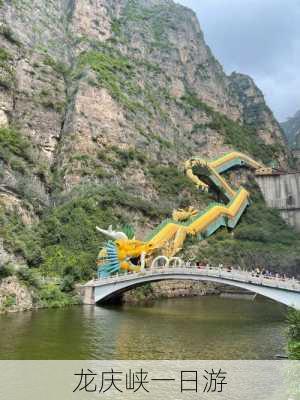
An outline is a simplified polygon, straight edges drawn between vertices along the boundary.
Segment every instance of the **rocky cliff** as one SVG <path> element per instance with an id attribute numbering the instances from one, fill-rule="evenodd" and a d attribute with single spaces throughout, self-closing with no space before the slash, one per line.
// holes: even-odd
<path id="1" fill-rule="evenodd" d="M 123 224 L 129 222 L 134 226 L 140 238 L 176 207 L 190 204 L 199 206 L 207 204 L 212 197 L 198 194 L 184 176 L 181 167 L 183 161 L 193 155 L 212 157 L 234 148 L 244 151 L 267 164 L 273 160 L 284 166 L 288 158 L 280 127 L 251 78 L 237 73 L 227 76 L 207 45 L 194 12 L 169 0 L 4 0 L 0 0 L 0 205 L 0 234 L 4 242 L 0 254 L 2 265 L 26 265 L 40 269 L 44 274 L 63 275 L 67 289 L 71 280 L 90 277 L 101 238 L 94 232 L 95 225 Z M 266 235 L 274 231 L 272 223 Z M 247 224 L 254 224 L 252 216 Z M 260 217 L 267 218 L 262 210 Z"/>
<path id="2" fill-rule="evenodd" d="M 294 148 L 296 145 L 298 149 L 299 147 L 300 149 L 300 109 L 294 116 L 290 118 L 286 121 L 282 123 L 281 124 L 287 139 L 290 147 Z"/>

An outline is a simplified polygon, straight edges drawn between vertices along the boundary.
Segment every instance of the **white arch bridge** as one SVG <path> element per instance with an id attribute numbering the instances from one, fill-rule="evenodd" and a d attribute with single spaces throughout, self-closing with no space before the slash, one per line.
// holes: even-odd
<path id="1" fill-rule="evenodd" d="M 219 268 L 204 267 L 204 268 L 182 263 L 180 259 L 173 258 L 174 263 L 167 259 L 163 266 L 157 266 L 157 262 L 152 264 L 152 267 L 136 273 L 118 274 L 105 278 L 90 281 L 81 287 L 81 292 L 84 304 L 94 304 L 106 301 L 121 293 L 136 287 L 141 286 L 147 283 L 165 280 L 190 280 L 211 282 L 238 287 L 266 297 L 293 308 L 300 310 L 300 282 L 294 279 L 284 279 L 275 277 L 255 276 L 248 271 L 234 270 L 229 271 Z"/>

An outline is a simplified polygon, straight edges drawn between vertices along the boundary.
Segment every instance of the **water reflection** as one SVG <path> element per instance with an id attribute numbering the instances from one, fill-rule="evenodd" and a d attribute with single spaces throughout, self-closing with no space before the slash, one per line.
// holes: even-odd
<path id="1" fill-rule="evenodd" d="M 275 303 L 267 301 L 251 302 L 243 300 L 223 299 L 216 297 L 195 298 L 175 299 L 159 301 L 150 306 L 82 307 L 75 307 L 64 309 L 44 310 L 0 316 L 0 359 L 6 359 L 269 359 L 285 350 L 285 308 Z"/>

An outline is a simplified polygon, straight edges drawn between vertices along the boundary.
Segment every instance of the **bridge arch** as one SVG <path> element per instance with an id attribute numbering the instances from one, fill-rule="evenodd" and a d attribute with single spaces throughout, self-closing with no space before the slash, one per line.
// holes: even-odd
<path id="1" fill-rule="evenodd" d="M 180 269 L 174 268 L 166 268 L 158 270 L 151 274 L 147 273 L 133 274 L 125 279 L 113 280 L 107 280 L 107 282 L 102 282 L 101 285 L 95 285 L 93 289 L 93 303 L 100 304 L 122 293 L 142 285 L 149 283 L 167 280 L 188 280 L 209 282 L 232 286 L 247 290 L 251 292 L 256 293 L 273 300 L 286 305 L 300 310 L 300 293 L 296 291 L 284 289 L 276 287 L 268 287 L 258 283 L 243 282 L 222 277 L 194 274 L 189 271 L 184 271 L 184 269 Z"/>

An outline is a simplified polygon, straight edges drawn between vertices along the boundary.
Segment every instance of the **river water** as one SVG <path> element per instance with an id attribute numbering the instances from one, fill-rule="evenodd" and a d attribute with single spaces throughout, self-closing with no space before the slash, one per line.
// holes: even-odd
<path id="1" fill-rule="evenodd" d="M 285 330 L 285 307 L 266 300 L 254 301 L 227 299 L 212 296 L 207 297 L 161 300 L 147 306 L 131 306 L 125 305 L 105 307 L 79 306 L 62 309 L 48 309 L 0 316 L 0 359 L 272 359 L 278 354 L 284 354 L 286 345 Z"/>

